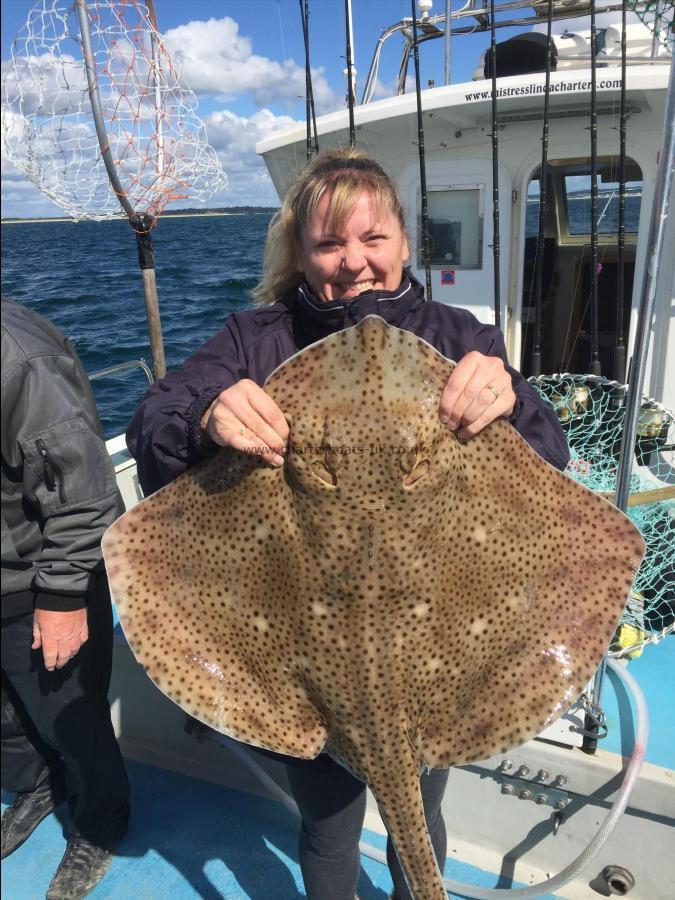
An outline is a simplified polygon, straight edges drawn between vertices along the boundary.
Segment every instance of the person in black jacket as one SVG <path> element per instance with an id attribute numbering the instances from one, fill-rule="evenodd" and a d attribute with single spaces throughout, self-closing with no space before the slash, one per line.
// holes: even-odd
<path id="1" fill-rule="evenodd" d="M 123 510 L 87 376 L 72 346 L 52 324 L 38 314 L 2 298 L 2 718 L 2 788 L 17 795 L 2 817 L 2 858 L 6 857 L 25 841 L 44 818 L 67 799 L 70 811 L 67 849 L 46 895 L 51 900 L 85 897 L 106 872 L 113 847 L 126 831 L 129 812 L 129 785 L 112 726 L 107 696 L 112 660 L 112 610 L 100 549 L 101 536 Z"/>
<path id="2" fill-rule="evenodd" d="M 263 306 L 230 316 L 221 330 L 178 370 L 151 387 L 128 429 L 127 443 L 137 461 L 140 483 L 146 493 L 153 492 L 222 445 L 260 454 L 272 465 L 282 465 L 290 429 L 281 411 L 262 388 L 269 373 L 299 350 L 374 313 L 392 325 L 415 333 L 457 364 L 443 392 L 438 417 L 463 440 L 468 440 L 496 418 L 507 418 L 535 450 L 556 468 L 564 469 L 570 455 L 555 413 L 508 363 L 501 331 L 481 323 L 467 311 L 425 300 L 421 285 L 404 269 L 409 250 L 402 206 L 392 182 L 377 163 L 355 150 L 337 150 L 318 156 L 297 176 L 268 232 L 263 280 L 253 294 Z M 312 900 L 354 900 L 360 865 L 358 845 L 365 808 L 365 786 L 326 754 L 312 761 L 288 761 L 289 779 L 302 816 L 300 860 L 307 893 Z M 446 850 L 445 828 L 440 811 L 448 770 L 432 770 L 420 777 L 425 814 L 435 851 L 442 869 Z M 391 843 L 387 852 L 397 900 L 411 898 Z"/>

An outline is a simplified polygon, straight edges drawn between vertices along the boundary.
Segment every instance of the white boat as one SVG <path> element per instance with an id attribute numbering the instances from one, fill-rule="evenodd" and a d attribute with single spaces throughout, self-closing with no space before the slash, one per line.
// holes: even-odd
<path id="1" fill-rule="evenodd" d="M 586 707 L 581 701 L 550 729 L 507 755 L 452 769 L 444 807 L 453 856 L 474 867 L 501 875 L 503 882 L 543 882 L 583 854 L 621 791 L 636 724 L 622 681 L 612 675 L 601 695 L 609 734 L 593 755 L 582 751 Z M 431 87 L 421 92 L 432 249 L 431 274 L 434 300 L 470 309 L 483 322 L 495 322 L 492 215 L 491 82 L 482 80 Z M 542 373 L 589 371 L 590 335 L 585 307 L 590 275 L 590 231 L 584 211 L 573 221 L 573 204 L 585 205 L 590 187 L 589 150 L 590 71 L 587 57 L 590 48 L 582 28 L 559 69 L 550 75 L 549 209 L 546 215 Z M 592 863 L 555 894 L 573 900 L 611 893 L 649 900 L 670 900 L 675 882 L 675 740 L 662 709 L 670 704 L 674 636 L 664 637 L 659 646 L 649 646 L 630 665 L 659 711 L 658 732 L 630 796 L 629 807 Z M 544 72 L 498 77 L 501 319 L 510 359 L 528 375 L 531 367 L 533 310 L 531 287 L 536 232 L 527 213 L 539 196 Z M 246 752 L 198 727 L 186 733 L 184 714 L 151 684 L 120 632 L 116 636 L 111 706 L 121 746 L 129 758 L 256 794 L 282 800 L 287 786 L 283 769 L 272 762 L 247 762 Z M 626 87 L 628 179 L 636 217 L 626 239 L 626 312 L 621 335 L 630 359 L 636 336 L 654 206 L 659 149 L 663 131 L 671 58 L 643 26 L 633 26 Z M 421 236 L 419 163 L 415 144 L 416 94 L 404 94 L 355 106 L 356 143 L 380 160 L 399 185 L 411 230 L 411 269 L 424 282 Z M 674 484 L 672 422 L 666 411 L 675 407 L 674 253 L 665 252 L 658 273 L 644 389 L 662 415 L 653 454 L 643 464 L 644 476 L 655 490 Z M 607 223 L 618 188 L 616 168 L 621 70 L 616 61 L 616 22 L 609 27 L 598 78 L 598 166 Z M 617 340 L 616 311 L 617 239 L 600 220 L 599 249 L 605 278 L 601 280 L 599 354 L 604 372 L 612 372 L 612 352 Z M 305 160 L 306 130 L 300 127 L 265 140 L 258 147 L 280 196 Z M 109 442 L 127 508 L 142 498 L 132 461 L 125 452 L 123 437 Z M 348 114 L 345 110 L 316 120 L 321 150 L 349 143 Z M 451 19 L 453 27 L 484 24 L 485 4 L 471 2 Z M 575 386 L 571 397 L 557 397 L 563 422 L 585 414 Z M 586 13 L 589 4 L 559 0 L 553 4 L 558 18 Z M 375 832 L 385 832 L 371 796 L 365 825 Z M 675 247 L 675 196 L 663 239 L 667 248 Z M 424 16 L 424 33 L 445 29 L 444 16 Z M 512 3 L 512 11 L 531 6 L 541 15 L 544 3 Z M 389 31 L 410 34 L 410 21 Z M 587 399 L 592 380 L 581 385 Z"/>

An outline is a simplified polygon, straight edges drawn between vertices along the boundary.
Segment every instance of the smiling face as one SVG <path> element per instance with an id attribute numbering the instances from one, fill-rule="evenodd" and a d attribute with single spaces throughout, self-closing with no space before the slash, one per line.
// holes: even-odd
<path id="1" fill-rule="evenodd" d="M 404 264 L 409 255 L 408 244 L 402 228 L 394 214 L 383 208 L 379 214 L 371 196 L 364 192 L 357 201 L 351 213 L 341 225 L 330 228 L 331 195 L 327 193 L 322 197 L 311 220 L 301 228 L 297 249 L 297 267 L 304 275 L 309 286 L 320 300 L 328 301 L 352 299 L 365 291 L 378 290 L 396 290 L 400 284 Z"/>

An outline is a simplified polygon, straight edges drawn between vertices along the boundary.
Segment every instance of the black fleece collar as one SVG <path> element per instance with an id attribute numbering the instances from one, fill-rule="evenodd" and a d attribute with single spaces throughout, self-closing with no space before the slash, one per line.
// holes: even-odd
<path id="1" fill-rule="evenodd" d="M 295 300 L 295 312 L 312 320 L 319 330 L 327 334 L 356 324 L 369 315 L 380 315 L 389 325 L 400 326 L 411 311 L 425 301 L 421 285 L 409 272 L 405 271 L 400 285 L 395 291 L 377 290 L 364 292 L 353 299 L 330 301 L 318 300 L 304 281 L 298 288 Z"/>

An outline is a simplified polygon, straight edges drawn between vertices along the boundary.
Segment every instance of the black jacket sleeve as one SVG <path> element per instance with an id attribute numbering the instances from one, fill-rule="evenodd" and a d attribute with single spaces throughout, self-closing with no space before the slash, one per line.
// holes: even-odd
<path id="1" fill-rule="evenodd" d="M 509 364 L 502 332 L 493 326 L 478 323 L 475 335 L 475 349 L 487 355 L 500 356 L 511 376 L 513 387 L 517 400 L 510 422 L 533 449 L 548 462 L 562 471 L 569 461 L 570 455 L 566 439 L 558 418 L 552 406 L 544 400 L 527 380 Z"/>
<path id="2" fill-rule="evenodd" d="M 95 573 L 103 566 L 100 544 L 103 533 L 123 511 L 112 462 L 107 452 L 90 388 L 79 361 L 63 353 L 55 353 L 22 360 L 9 371 L 3 371 L 2 450 L 3 465 L 22 475 L 21 495 L 3 510 L 3 561 L 6 541 L 11 542 L 17 559 L 34 570 L 32 585 L 35 608 L 68 611 L 83 607 Z M 36 534 L 41 545 L 33 545 Z"/>
<path id="3" fill-rule="evenodd" d="M 224 390 L 247 376 L 246 357 L 235 319 L 231 316 L 222 330 L 204 345 L 177 370 L 169 373 L 165 378 L 150 387 L 129 426 L 126 437 L 129 450 L 137 461 L 139 482 L 146 496 L 173 480 L 189 467 L 213 452 L 214 446 L 205 444 L 201 437 L 200 425 L 203 415 L 215 398 Z"/>

